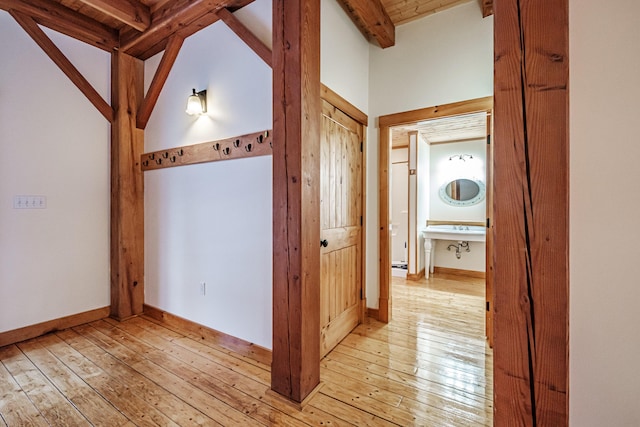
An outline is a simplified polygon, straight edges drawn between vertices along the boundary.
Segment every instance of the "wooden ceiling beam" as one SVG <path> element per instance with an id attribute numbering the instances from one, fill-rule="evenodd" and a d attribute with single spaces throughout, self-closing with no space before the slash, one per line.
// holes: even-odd
<path id="1" fill-rule="evenodd" d="M 83 76 L 68 59 L 58 48 L 31 17 L 15 10 L 8 11 L 16 21 L 42 49 L 53 61 L 60 69 L 78 88 L 108 121 L 112 123 L 114 119 L 114 112 L 112 108 Z"/>
<path id="2" fill-rule="evenodd" d="M 196 32 L 219 19 L 215 12 L 224 7 L 240 8 L 250 3 L 254 0 L 192 0 L 190 1 L 181 1 L 169 3 L 167 8 L 159 10 L 152 14 L 152 21 L 150 27 L 141 34 L 127 34 L 122 37 L 120 50 L 132 56 L 141 58 L 156 46 L 165 46 L 169 37 L 179 31 L 181 36 L 186 37 Z"/>
<path id="3" fill-rule="evenodd" d="M 483 18 L 493 15 L 493 6 L 494 0 L 479 0 L 482 12 Z"/>
<path id="4" fill-rule="evenodd" d="M 356 25 L 368 40 L 375 39 L 382 48 L 392 47 L 395 43 L 395 26 L 386 11 L 380 0 L 338 0 Z"/>
<path id="5" fill-rule="evenodd" d="M 112 52 L 119 44 L 119 37 L 116 31 L 86 16 L 74 11 L 54 2 L 42 0 L 0 0 L 0 8 L 7 11 L 14 10 L 31 17 L 39 24 L 66 35 L 97 47 L 108 52 Z"/>
<path id="6" fill-rule="evenodd" d="M 271 49 L 267 46 L 257 37 L 240 21 L 226 8 L 222 8 L 216 13 L 231 30 L 241 39 L 268 65 L 272 68 L 272 54 Z"/>
<path id="7" fill-rule="evenodd" d="M 137 1 L 123 0 L 80 0 L 85 4 L 92 7 L 113 18 L 141 32 L 146 30 L 151 25 L 151 13 L 149 7 Z"/>
<path id="8" fill-rule="evenodd" d="M 181 36 L 173 35 L 170 39 L 149 88 L 145 97 L 138 111 L 136 125 L 138 129 L 145 129 L 151 114 L 156 104 L 162 89 L 168 77 L 170 71 L 178 55 L 184 40 Z"/>

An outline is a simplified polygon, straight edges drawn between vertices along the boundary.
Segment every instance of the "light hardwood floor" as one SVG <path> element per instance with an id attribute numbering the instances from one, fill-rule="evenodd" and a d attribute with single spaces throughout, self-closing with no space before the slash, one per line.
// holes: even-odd
<path id="1" fill-rule="evenodd" d="M 492 424 L 492 357 L 484 339 L 484 287 L 482 280 L 439 276 L 428 281 L 410 282 L 393 278 L 393 321 L 387 325 L 368 319 L 322 360 L 321 374 L 322 386 L 301 411 L 269 392 L 270 374 L 268 364 L 232 352 L 187 331 L 167 327 L 147 317 L 135 318 L 122 323 L 107 319 L 13 345 L 0 348 L 0 426 L 136 426 L 159 425 L 165 426 L 212 425 L 239 426 L 264 425 L 301 426 L 334 426 L 355 425 L 487 426 Z"/>

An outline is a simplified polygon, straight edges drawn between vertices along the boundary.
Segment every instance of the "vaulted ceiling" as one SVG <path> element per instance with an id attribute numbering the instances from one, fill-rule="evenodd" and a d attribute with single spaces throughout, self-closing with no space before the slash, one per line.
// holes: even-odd
<path id="1" fill-rule="evenodd" d="M 232 12 L 249 4 L 254 0 L 0 0 L 0 9 L 8 11 L 21 22 L 34 22 L 107 51 L 119 50 L 130 55 L 144 60 L 164 50 L 172 36 L 183 39 L 220 19 L 227 12 Z M 385 48 L 395 44 L 395 26 L 469 1 L 479 1 L 484 16 L 491 14 L 493 0 L 338 0 L 367 38 Z"/>

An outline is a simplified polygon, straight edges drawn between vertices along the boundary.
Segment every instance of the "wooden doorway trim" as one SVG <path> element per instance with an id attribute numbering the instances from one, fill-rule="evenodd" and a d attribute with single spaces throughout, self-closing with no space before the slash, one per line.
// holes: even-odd
<path id="1" fill-rule="evenodd" d="M 378 320 L 388 322 L 391 318 L 392 303 L 390 294 L 391 272 L 391 238 L 389 226 L 389 177 L 390 164 L 389 155 L 391 147 L 390 129 L 395 126 L 411 124 L 419 121 L 458 115 L 482 112 L 490 113 L 493 106 L 492 96 L 476 99 L 393 114 L 379 117 L 379 196 L 379 254 L 380 260 L 379 280 L 380 286 Z"/>

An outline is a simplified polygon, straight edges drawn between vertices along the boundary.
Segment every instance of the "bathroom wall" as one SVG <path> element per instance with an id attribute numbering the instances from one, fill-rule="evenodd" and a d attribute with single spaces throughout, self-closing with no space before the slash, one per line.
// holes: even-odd
<path id="1" fill-rule="evenodd" d="M 369 79 L 369 116 L 373 121 L 377 116 L 493 95 L 493 17 L 482 18 L 478 2 L 469 2 L 428 17 L 398 26 L 396 30 L 396 46 L 384 50 L 370 44 Z M 367 304 L 371 307 L 377 307 L 379 298 L 378 263 L 378 130 L 373 124 L 369 127 L 368 138 L 367 181 L 367 207 L 368 215 L 367 240 Z"/>
<path id="2" fill-rule="evenodd" d="M 431 146 L 431 157 L 430 161 L 432 181 L 430 187 L 430 210 L 429 219 L 444 221 L 472 221 L 484 223 L 486 219 L 486 199 L 473 206 L 453 206 L 443 201 L 439 194 L 441 187 L 457 177 L 473 178 L 485 182 L 486 172 L 486 142 L 484 138 L 479 140 L 435 144 Z M 448 244 L 458 244 L 452 241 L 438 241 L 435 253 L 435 266 L 449 268 L 485 272 L 485 244 L 481 242 L 469 242 L 470 252 L 462 252 L 461 259 L 456 259 L 455 250 L 447 250 Z M 461 161 L 454 159 L 449 161 L 450 157 L 457 154 L 470 154 L 474 158 Z"/>
<path id="3" fill-rule="evenodd" d="M 0 11 L 0 182 L 0 332 L 7 331 L 109 305 L 110 262 L 109 257 L 109 125 L 105 119 L 12 18 L 7 12 Z M 52 31 L 44 30 L 108 102 L 110 98 L 110 54 Z M 17 195 L 41 195 L 46 197 L 46 209 L 13 209 L 13 198 Z"/>

